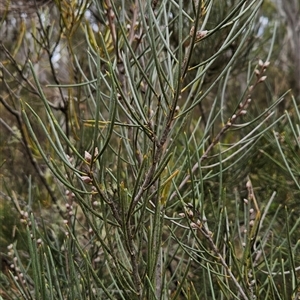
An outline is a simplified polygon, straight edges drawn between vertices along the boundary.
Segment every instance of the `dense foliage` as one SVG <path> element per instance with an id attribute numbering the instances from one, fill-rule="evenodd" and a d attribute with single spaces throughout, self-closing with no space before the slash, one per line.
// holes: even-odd
<path id="1" fill-rule="evenodd" d="M 299 210 L 300 120 L 297 63 L 293 66 L 282 58 L 293 52 L 293 47 L 281 47 L 280 42 L 286 33 L 284 26 L 274 21 L 279 10 L 271 2 L 238 0 L 226 1 L 141 0 L 129 1 L 56 0 L 27 2 L 23 9 L 13 1 L 0 5 L 1 18 L 0 33 L 1 80 L 0 85 L 1 133 L 0 256 L 1 260 L 0 295 L 3 299 L 299 299 Z"/>

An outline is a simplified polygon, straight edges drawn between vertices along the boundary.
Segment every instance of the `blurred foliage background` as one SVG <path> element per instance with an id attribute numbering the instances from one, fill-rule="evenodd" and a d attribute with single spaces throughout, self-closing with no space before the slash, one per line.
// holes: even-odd
<path id="1" fill-rule="evenodd" d="M 300 131 L 299 127 L 300 75 L 300 0 L 280 1 L 255 1 L 233 0 L 224 1 L 90 0 L 41 0 L 23 1 L 0 1 L 0 132 L 0 168 L 1 172 L 0 205 L 0 259 L 1 267 L 0 290 L 2 299 L 299 299 L 299 199 Z"/>

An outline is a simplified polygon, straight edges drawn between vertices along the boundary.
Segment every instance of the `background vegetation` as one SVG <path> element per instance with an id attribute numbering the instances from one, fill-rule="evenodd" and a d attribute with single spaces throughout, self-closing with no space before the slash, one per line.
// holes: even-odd
<path id="1" fill-rule="evenodd" d="M 299 219 L 300 111 L 300 64 L 299 1 L 180 1 L 41 0 L 28 2 L 4 1 L 0 3 L 1 68 L 0 95 L 1 125 L 0 256 L 1 260 L 0 295 L 3 299 L 299 299 Z"/>

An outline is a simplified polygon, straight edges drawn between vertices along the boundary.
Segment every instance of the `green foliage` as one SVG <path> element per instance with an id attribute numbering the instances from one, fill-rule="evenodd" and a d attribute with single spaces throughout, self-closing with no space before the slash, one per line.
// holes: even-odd
<path id="1" fill-rule="evenodd" d="M 281 115 L 278 108 L 288 93 L 273 99 L 266 83 L 276 30 L 266 61 L 254 59 L 254 53 L 258 53 L 256 20 L 263 1 L 227 1 L 217 4 L 212 1 L 193 1 L 189 5 L 184 1 L 105 1 L 56 1 L 51 10 L 39 11 L 31 29 L 32 37 L 20 33 L 15 45 L 1 43 L 4 53 L 1 104 L 7 115 L 1 122 L 29 160 L 28 173 L 35 176 L 34 181 L 29 177 L 27 190 L 17 188 L 10 181 L 9 167 L 2 163 L 5 203 L 13 202 L 20 220 L 17 225 L 23 237 L 8 242 L 7 267 L 2 269 L 1 294 L 9 299 L 296 299 L 299 283 L 297 274 L 300 262 L 297 233 L 300 221 L 296 205 L 294 210 L 285 204 L 294 202 L 299 190 L 299 111 L 295 100 L 291 111 Z M 291 198 L 280 203 L 287 180 Z M 3 152 L 8 160 L 10 145 L 3 145 Z M 54 18 L 59 18 L 59 26 L 55 26 Z M 19 49 L 27 52 L 24 57 Z"/>

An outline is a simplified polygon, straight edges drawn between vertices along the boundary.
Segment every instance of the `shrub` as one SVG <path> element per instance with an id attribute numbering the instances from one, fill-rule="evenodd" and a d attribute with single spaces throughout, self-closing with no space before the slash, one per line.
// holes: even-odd
<path id="1" fill-rule="evenodd" d="M 277 115 L 277 107 L 285 95 L 265 106 L 260 100 L 264 97 L 269 61 L 254 59 L 252 49 L 256 42 L 257 27 L 255 21 L 262 2 L 237 1 L 216 4 L 211 1 L 194 1 L 188 4 L 182 1 L 133 1 L 59 1 L 38 10 L 32 25 L 20 20 L 20 28 L 28 27 L 30 38 L 22 30 L 15 44 L 1 44 L 6 59 L 3 64 L 3 85 L 5 92 L 1 97 L 1 102 L 8 115 L 5 123 L 9 133 L 20 140 L 35 179 L 29 182 L 26 204 L 22 206 L 9 185 L 7 196 L 14 203 L 21 220 L 27 247 L 20 252 L 18 241 L 9 245 L 9 271 L 3 278 L 2 289 L 4 297 L 32 299 L 289 299 L 297 296 L 297 231 L 299 220 L 287 207 L 277 206 L 275 191 L 268 189 L 261 198 L 253 182 L 260 183 L 252 172 L 262 160 L 259 155 L 274 161 L 297 183 L 297 172 L 292 166 L 295 161 L 284 153 L 278 134 L 272 135 L 271 130 L 284 120 L 290 125 L 292 139 L 297 139 L 296 126 L 287 115 Z M 16 157 L 17 165 L 23 163 L 23 158 Z M 9 160 L 9 144 L 4 149 Z M 10 169 L 4 164 L 2 168 L 8 174 Z M 15 121 L 16 131 L 11 129 Z M 280 155 L 272 156 L 278 150 Z"/>

